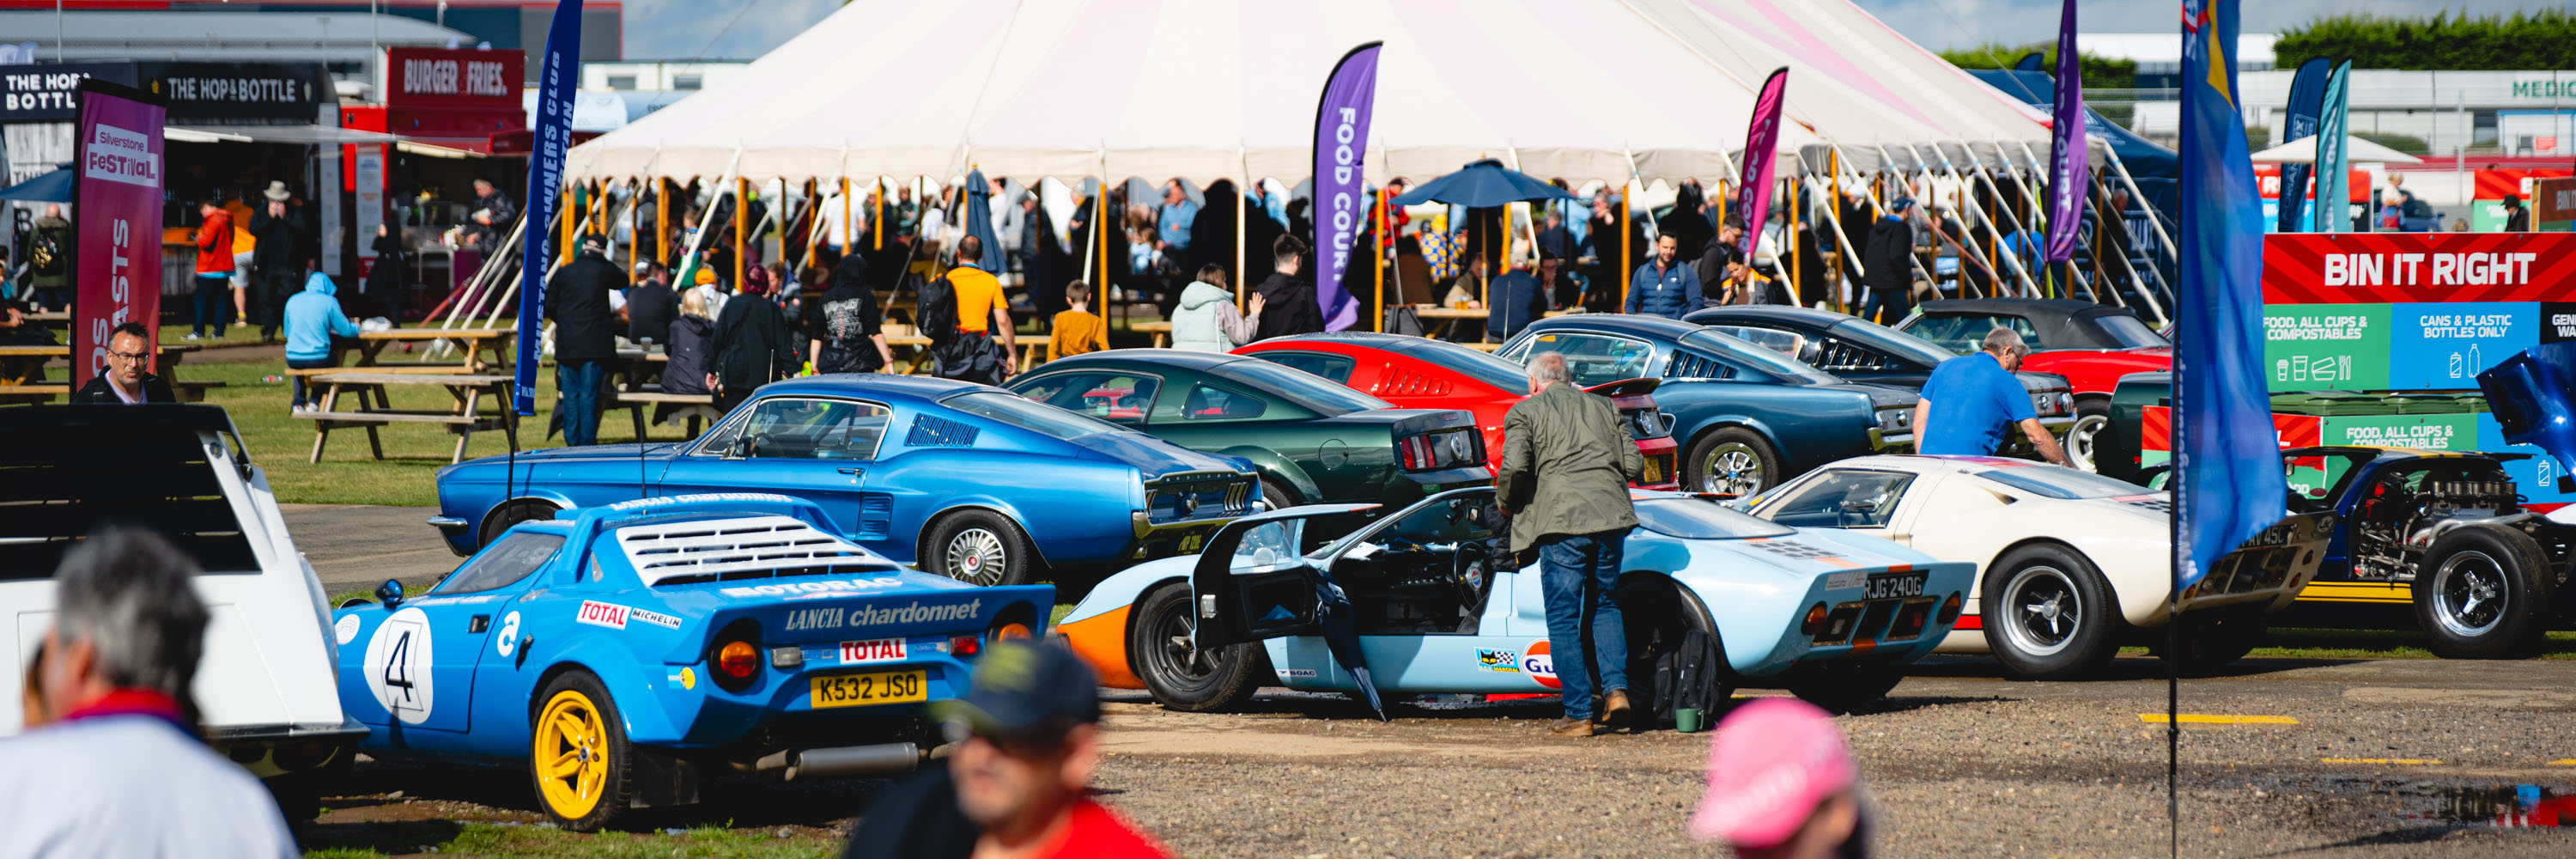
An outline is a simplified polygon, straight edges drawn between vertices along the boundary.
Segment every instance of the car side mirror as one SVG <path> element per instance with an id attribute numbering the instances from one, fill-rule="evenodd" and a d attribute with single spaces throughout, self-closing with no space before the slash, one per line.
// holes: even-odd
<path id="1" fill-rule="evenodd" d="M 754 448 L 752 439 L 747 434 L 735 438 L 727 444 L 725 457 L 729 459 L 745 458 L 751 456 Z"/>
<path id="2" fill-rule="evenodd" d="M 388 609 L 396 607 L 404 598 L 404 589 L 400 581 L 396 579 L 387 579 L 375 589 L 374 594 L 378 602 Z"/>

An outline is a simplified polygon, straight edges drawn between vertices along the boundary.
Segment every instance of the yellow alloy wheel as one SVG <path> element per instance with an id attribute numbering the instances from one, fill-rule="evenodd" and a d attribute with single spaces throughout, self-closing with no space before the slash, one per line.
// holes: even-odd
<path id="1" fill-rule="evenodd" d="M 564 689 L 549 699 L 536 723 L 531 762 L 544 804 L 558 817 L 571 821 L 585 817 L 598 805 L 609 778 L 608 733 L 598 706 L 578 689 Z"/>

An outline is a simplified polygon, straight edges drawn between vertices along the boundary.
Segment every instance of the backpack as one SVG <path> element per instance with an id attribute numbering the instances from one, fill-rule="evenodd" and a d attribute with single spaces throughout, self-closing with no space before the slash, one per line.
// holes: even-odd
<path id="1" fill-rule="evenodd" d="M 1652 699 L 1650 709 L 1658 723 L 1675 721 L 1675 710 L 1687 708 L 1698 710 L 1702 715 L 1702 730 L 1715 723 L 1733 693 L 1732 673 L 1715 638 L 1687 624 L 1676 648 L 1655 655 L 1653 663 Z"/>
<path id="2" fill-rule="evenodd" d="M 959 321 L 956 294 L 948 276 L 942 275 L 921 287 L 917 295 L 918 333 L 928 338 L 934 347 L 944 347 L 956 338 Z"/>
<path id="3" fill-rule="evenodd" d="M 65 269 L 62 248 L 52 235 L 42 231 L 33 234 L 33 239 L 29 255 L 32 271 L 42 275 L 54 275 L 63 273 Z"/>

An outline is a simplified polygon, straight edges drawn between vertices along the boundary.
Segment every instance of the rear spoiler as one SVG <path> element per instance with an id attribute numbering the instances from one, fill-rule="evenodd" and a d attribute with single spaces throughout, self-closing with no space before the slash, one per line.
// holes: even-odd
<path id="1" fill-rule="evenodd" d="M 1586 388 L 1589 393 L 1615 399 L 1621 397 L 1648 395 L 1660 385 L 1660 379 L 1652 378 L 1635 378 L 1610 382 Z"/>

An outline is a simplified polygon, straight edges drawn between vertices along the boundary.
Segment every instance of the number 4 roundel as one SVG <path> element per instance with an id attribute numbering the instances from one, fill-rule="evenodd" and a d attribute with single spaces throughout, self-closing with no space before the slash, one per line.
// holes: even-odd
<path id="1" fill-rule="evenodd" d="M 420 608 L 407 608 L 395 612 L 376 628 L 367 648 L 363 676 L 377 701 L 394 717 L 407 724 L 419 724 L 428 719 L 433 705 L 431 628 L 427 615 Z"/>

